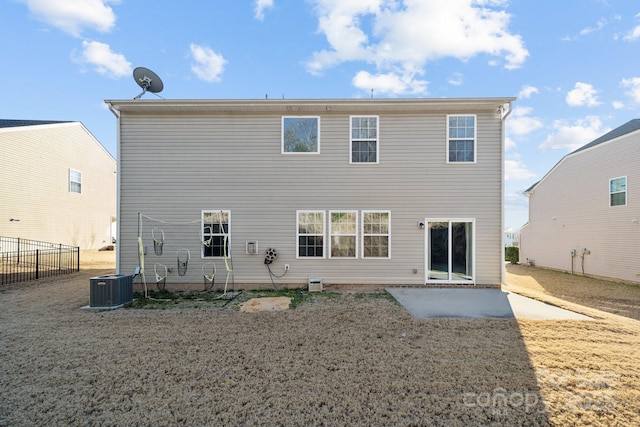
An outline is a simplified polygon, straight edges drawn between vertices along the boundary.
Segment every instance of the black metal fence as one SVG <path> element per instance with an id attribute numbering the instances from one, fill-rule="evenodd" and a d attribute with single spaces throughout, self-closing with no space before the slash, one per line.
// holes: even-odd
<path id="1" fill-rule="evenodd" d="M 33 280 L 75 272 L 80 270 L 80 248 L 76 247 L 25 239 L 0 236 L 0 286 L 20 282 Z"/>

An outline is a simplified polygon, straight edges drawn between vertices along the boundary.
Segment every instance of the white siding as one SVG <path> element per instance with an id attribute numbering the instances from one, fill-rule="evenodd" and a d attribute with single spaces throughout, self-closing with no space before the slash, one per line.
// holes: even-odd
<path id="1" fill-rule="evenodd" d="M 282 103 L 278 111 L 240 111 L 182 112 L 177 108 L 152 108 L 129 101 L 111 101 L 121 108 L 120 162 L 121 174 L 120 230 L 121 242 L 119 257 L 120 272 L 132 272 L 137 264 L 138 213 L 164 222 L 143 221 L 142 236 L 146 249 L 147 280 L 152 283 L 154 262 L 176 267 L 176 250 L 187 247 L 192 255 L 188 275 L 179 278 L 173 270 L 166 282 L 202 283 L 201 264 L 208 261 L 200 259 L 199 222 L 201 209 L 231 210 L 232 255 L 236 284 L 271 284 L 268 272 L 263 263 L 264 251 L 271 246 L 278 249 L 279 257 L 271 269 L 280 274 L 286 262 L 292 268 L 278 283 L 301 285 L 310 277 L 320 277 L 329 284 L 423 284 L 425 279 L 424 231 L 416 225 L 427 217 L 476 218 L 476 283 L 495 286 L 501 281 L 502 221 L 502 121 L 495 108 L 508 100 L 461 111 L 478 116 L 478 143 L 477 164 L 446 164 L 446 115 L 461 107 L 416 108 L 407 112 L 387 107 L 381 102 L 374 108 L 362 101 L 353 107 L 332 108 Z M 382 210 L 391 212 L 391 259 L 296 259 L 296 210 Z M 281 155 L 281 117 L 301 109 L 300 115 L 317 115 L 321 117 L 321 155 Z M 374 114 L 379 116 L 379 164 L 349 164 L 349 115 Z M 154 256 L 151 227 L 163 228 L 166 236 L 163 256 Z M 260 255 L 245 255 L 246 240 L 259 240 Z M 224 270 L 223 260 L 215 260 L 219 271 Z M 143 113 L 135 111 L 138 104 L 142 107 Z"/>
<path id="2" fill-rule="evenodd" d="M 2 199 L 0 203 L 0 235 L 79 246 L 83 249 L 96 249 L 111 243 L 111 218 L 116 216 L 116 161 L 85 128 L 80 122 L 8 128 L 0 129 L 0 181 L 2 185 Z M 82 172 L 82 193 L 69 192 L 69 168 Z M 21 220 L 9 222 L 10 217 Z"/>
<path id="3" fill-rule="evenodd" d="M 529 223 L 521 229 L 520 260 L 533 259 L 537 265 L 571 272 L 571 250 L 575 248 L 574 269 L 575 273 L 582 273 L 582 248 L 592 251 L 584 257 L 584 270 L 586 274 L 633 281 L 638 281 L 640 250 L 640 141 L 640 132 L 635 132 L 565 157 L 534 189 L 529 200 L 530 209 Z M 609 207 L 609 179 L 627 175 L 627 206 Z"/>

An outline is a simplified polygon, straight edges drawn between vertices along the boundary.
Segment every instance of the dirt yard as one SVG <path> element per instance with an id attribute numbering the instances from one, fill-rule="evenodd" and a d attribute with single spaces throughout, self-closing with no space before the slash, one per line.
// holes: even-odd
<path id="1" fill-rule="evenodd" d="M 276 312 L 241 313 L 230 304 L 223 309 L 213 305 L 161 305 L 156 308 L 130 308 L 98 312 L 79 309 L 89 302 L 89 277 L 113 273 L 114 252 L 100 252 L 91 260 L 83 253 L 81 273 L 0 291 L 0 426 L 39 425 L 284 425 L 424 426 L 517 425 L 640 425 L 640 322 L 554 298 L 547 282 L 536 282 L 536 275 L 510 270 L 508 290 L 520 290 L 596 317 L 594 321 L 532 321 L 501 319 L 415 319 L 401 307 L 381 294 L 325 293 L 308 297 L 294 309 Z"/>

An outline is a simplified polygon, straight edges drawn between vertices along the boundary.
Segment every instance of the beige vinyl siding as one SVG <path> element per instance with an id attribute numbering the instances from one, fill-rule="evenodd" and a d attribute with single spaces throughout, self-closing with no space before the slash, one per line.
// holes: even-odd
<path id="1" fill-rule="evenodd" d="M 147 281 L 153 282 L 153 266 L 156 262 L 175 267 L 177 248 L 188 248 L 192 255 L 188 275 L 182 278 L 171 272 L 167 283 L 202 283 L 201 264 L 209 260 L 200 259 L 199 220 L 202 209 L 231 210 L 232 255 L 236 284 L 270 284 L 268 272 L 263 263 L 264 250 L 275 247 L 280 255 L 271 268 L 278 274 L 287 263 L 292 268 L 278 283 L 303 286 L 309 277 L 321 277 L 328 284 L 423 284 L 425 280 L 425 232 L 416 225 L 427 217 L 472 218 L 476 219 L 476 284 L 499 285 L 501 278 L 502 224 L 501 201 L 502 183 L 501 118 L 492 109 L 462 111 L 478 117 L 477 164 L 446 164 L 446 115 L 452 112 L 446 108 L 429 111 L 390 111 L 383 105 L 334 111 L 307 109 L 299 115 L 320 115 L 320 155 L 281 155 L 281 117 L 293 115 L 284 103 L 280 111 L 217 112 L 208 114 L 170 110 L 164 113 L 121 111 L 120 154 L 121 158 L 120 267 L 121 272 L 132 272 L 137 264 L 138 212 L 165 223 L 143 219 L 143 240 L 146 248 Z M 391 259 L 350 259 L 328 258 L 328 229 L 325 235 L 325 259 L 296 258 L 296 210 L 358 210 L 391 211 Z M 379 164 L 349 164 L 349 115 L 379 115 Z M 150 232 L 153 226 L 164 229 L 166 237 L 163 256 L 154 256 Z M 259 241 L 259 255 L 245 255 L 246 240 Z M 216 262 L 219 273 L 225 267 L 220 258 Z"/>
<path id="2" fill-rule="evenodd" d="M 592 252 L 584 257 L 584 270 L 586 274 L 638 282 L 636 274 L 640 272 L 637 261 L 640 254 L 640 225 L 637 221 L 640 217 L 640 149 L 640 133 L 636 132 L 565 157 L 535 188 L 530 196 L 530 221 L 521 231 L 521 262 L 526 262 L 527 258 L 534 260 L 537 265 L 571 272 L 571 250 L 575 249 L 577 253 L 574 259 L 574 272 L 582 273 L 581 251 L 584 247 Z M 627 175 L 627 206 L 609 206 L 609 179 Z"/>
<path id="3" fill-rule="evenodd" d="M 0 235 L 79 246 L 83 249 L 97 249 L 111 243 L 111 218 L 116 216 L 116 161 L 86 129 L 80 122 L 67 123 L 9 128 L 0 129 L 0 181 L 3 187 L 0 208 Z M 81 193 L 69 192 L 69 172 L 70 168 L 82 173 Z M 19 218 L 20 222 L 9 222 L 9 218 Z"/>

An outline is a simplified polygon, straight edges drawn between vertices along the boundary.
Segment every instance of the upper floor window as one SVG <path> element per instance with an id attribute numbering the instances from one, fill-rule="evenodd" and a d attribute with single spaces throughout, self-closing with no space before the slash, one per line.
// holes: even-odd
<path id="1" fill-rule="evenodd" d="M 472 163 L 476 161 L 476 115 L 447 115 L 447 163 Z"/>
<path id="2" fill-rule="evenodd" d="M 378 163 L 378 116 L 352 116 L 350 126 L 351 130 L 350 147 L 350 163 Z"/>
<path id="3" fill-rule="evenodd" d="M 81 193 L 82 179 L 82 173 L 79 171 L 71 169 L 69 169 L 69 192 L 80 193 Z"/>
<path id="4" fill-rule="evenodd" d="M 230 222 L 230 211 L 225 211 L 220 210 L 216 211 L 202 211 L 202 257 L 219 257 L 230 258 L 229 230 Z"/>
<path id="5" fill-rule="evenodd" d="M 625 177 L 621 177 L 610 179 L 610 206 L 622 206 L 626 205 L 627 179 L 626 175 Z"/>
<path id="6" fill-rule="evenodd" d="M 282 153 L 286 154 L 291 153 L 320 153 L 320 135 L 319 126 L 320 118 L 315 116 L 302 116 L 288 117 L 286 116 L 282 118 Z"/>
<path id="7" fill-rule="evenodd" d="M 325 215 L 325 211 L 297 211 L 297 253 L 298 257 L 309 257 L 324 258 Z"/>

